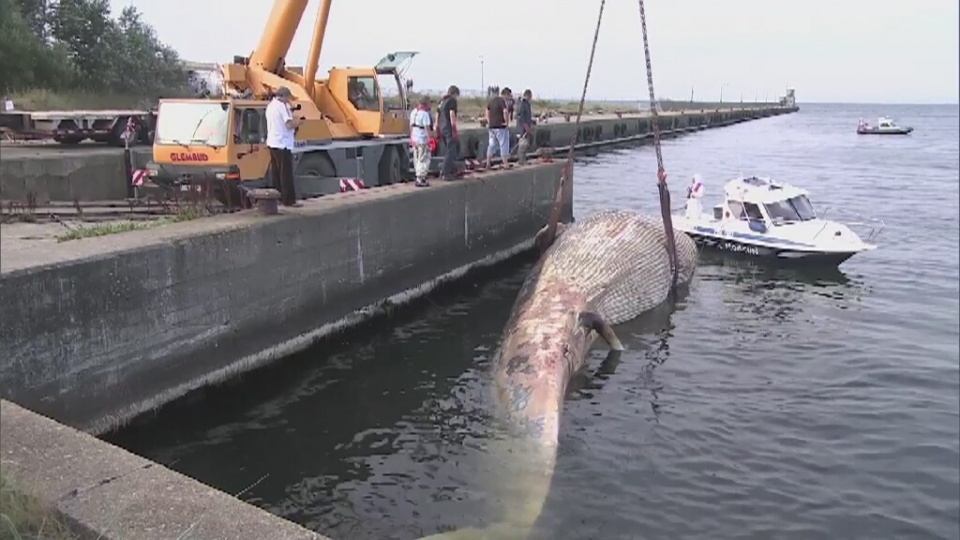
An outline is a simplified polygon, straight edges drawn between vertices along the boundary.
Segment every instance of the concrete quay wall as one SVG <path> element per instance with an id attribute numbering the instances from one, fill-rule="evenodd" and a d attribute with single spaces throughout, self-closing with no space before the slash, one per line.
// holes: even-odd
<path id="1" fill-rule="evenodd" d="M 0 456 L 5 476 L 12 479 L 18 487 L 45 502 L 54 514 L 80 538 L 104 540 L 168 540 L 178 538 L 200 538 L 206 540 L 268 539 L 287 540 L 326 540 L 323 536 L 149 460 L 76 430 L 5 400 L 0 400 Z"/>
<path id="2" fill-rule="evenodd" d="M 60 156 L 52 154 L 23 157 L 7 157 L 11 152 L 6 147 L 0 150 L 0 200 L 26 202 L 31 193 L 36 198 L 36 204 L 45 204 L 51 201 L 74 201 L 121 200 L 127 197 L 122 153 L 97 153 L 89 155 L 79 154 Z"/>
<path id="3" fill-rule="evenodd" d="M 202 385 L 212 383 L 307 347 L 325 334 L 377 312 L 379 307 L 424 293 L 441 280 L 459 276 L 472 265 L 488 263 L 528 249 L 536 232 L 546 222 L 559 181 L 562 161 L 487 173 L 421 190 L 407 184 L 322 197 L 273 217 L 243 212 L 124 233 L 57 244 L 21 259 L 4 255 L 0 279 L 0 349 L 6 361 L 0 364 L 0 397 L 87 432 L 99 434 Z M 564 195 L 564 219 L 572 217 L 571 188 Z"/>
<path id="4" fill-rule="evenodd" d="M 127 180 L 124 175 L 122 150 L 86 145 L 74 148 L 57 145 L 50 147 L 21 147 L 5 145 L 0 149 L 0 200 L 25 201 L 29 192 L 35 194 L 38 205 L 54 202 L 121 200 L 127 198 Z M 668 110 L 661 114 L 661 130 L 667 137 L 694 130 L 720 127 L 740 122 L 793 112 L 797 109 L 744 107 L 728 109 Z M 586 116 L 581 121 L 579 142 L 581 146 L 596 146 L 651 135 L 650 117 L 646 114 L 633 114 L 618 118 L 614 115 Z M 574 119 L 553 118 L 535 128 L 533 148 L 562 147 L 571 144 L 576 132 Z M 487 130 L 474 123 L 463 123 L 461 127 L 460 156 L 467 159 L 484 159 L 487 147 Z M 133 150 L 135 167 L 144 167 L 151 157 L 151 147 L 138 147 Z M 513 128 L 514 138 L 518 131 Z"/>

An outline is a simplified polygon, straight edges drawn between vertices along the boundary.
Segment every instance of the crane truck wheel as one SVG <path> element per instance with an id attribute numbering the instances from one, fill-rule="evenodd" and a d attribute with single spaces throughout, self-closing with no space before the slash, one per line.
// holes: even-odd
<path id="1" fill-rule="evenodd" d="M 391 146 L 385 147 L 378 166 L 379 180 L 379 185 L 389 185 L 400 182 L 403 180 L 401 166 L 402 168 L 401 158 L 396 148 Z"/>
<path id="2" fill-rule="evenodd" d="M 303 155 L 296 165 L 294 174 L 297 193 L 299 198 L 312 198 L 339 192 L 339 182 L 336 178 L 337 170 L 330 156 L 325 151 L 316 151 L 311 153 Z"/>
<path id="3" fill-rule="evenodd" d="M 296 176 L 333 177 L 337 176 L 336 169 L 331 159 L 325 154 L 321 152 L 316 152 L 305 155 L 298 164 L 296 171 Z"/>

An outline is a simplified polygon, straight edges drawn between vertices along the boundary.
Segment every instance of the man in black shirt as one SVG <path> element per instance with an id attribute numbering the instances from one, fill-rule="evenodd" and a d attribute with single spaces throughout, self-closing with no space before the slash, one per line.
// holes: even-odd
<path id="1" fill-rule="evenodd" d="M 508 122 L 509 118 L 506 100 L 512 97 L 509 88 L 504 88 L 499 96 L 495 96 L 488 101 L 486 115 L 488 130 L 488 143 L 486 157 L 486 168 L 491 168 L 492 157 L 495 149 L 499 148 L 500 156 L 504 163 L 508 162 L 510 154 L 510 134 Z"/>
<path id="2" fill-rule="evenodd" d="M 444 147 L 444 157 L 441 168 L 441 180 L 452 180 L 456 170 L 456 165 L 459 155 L 459 138 L 457 126 L 458 102 L 457 102 L 460 92 L 456 85 L 451 85 L 446 95 L 442 98 L 439 108 L 437 122 Z"/>

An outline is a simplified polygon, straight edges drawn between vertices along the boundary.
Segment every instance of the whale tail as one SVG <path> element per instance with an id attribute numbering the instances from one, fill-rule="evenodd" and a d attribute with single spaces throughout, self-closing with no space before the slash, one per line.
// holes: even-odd
<path id="1" fill-rule="evenodd" d="M 545 505 L 551 486 L 556 459 L 556 444 L 522 437 L 508 437 L 490 442 L 486 458 L 492 466 L 486 467 L 487 477 L 491 483 L 488 487 L 488 492 L 497 502 L 496 506 L 501 510 L 494 523 L 481 527 L 466 527 L 422 537 L 417 540 L 525 540 L 530 537 Z"/>

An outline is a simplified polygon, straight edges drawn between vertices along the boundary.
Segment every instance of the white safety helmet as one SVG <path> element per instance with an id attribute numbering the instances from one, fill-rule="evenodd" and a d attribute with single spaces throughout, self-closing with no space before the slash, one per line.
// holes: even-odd
<path id="1" fill-rule="evenodd" d="M 695 173 L 692 177 L 691 184 L 693 184 L 702 183 L 702 179 L 700 175 Z"/>

